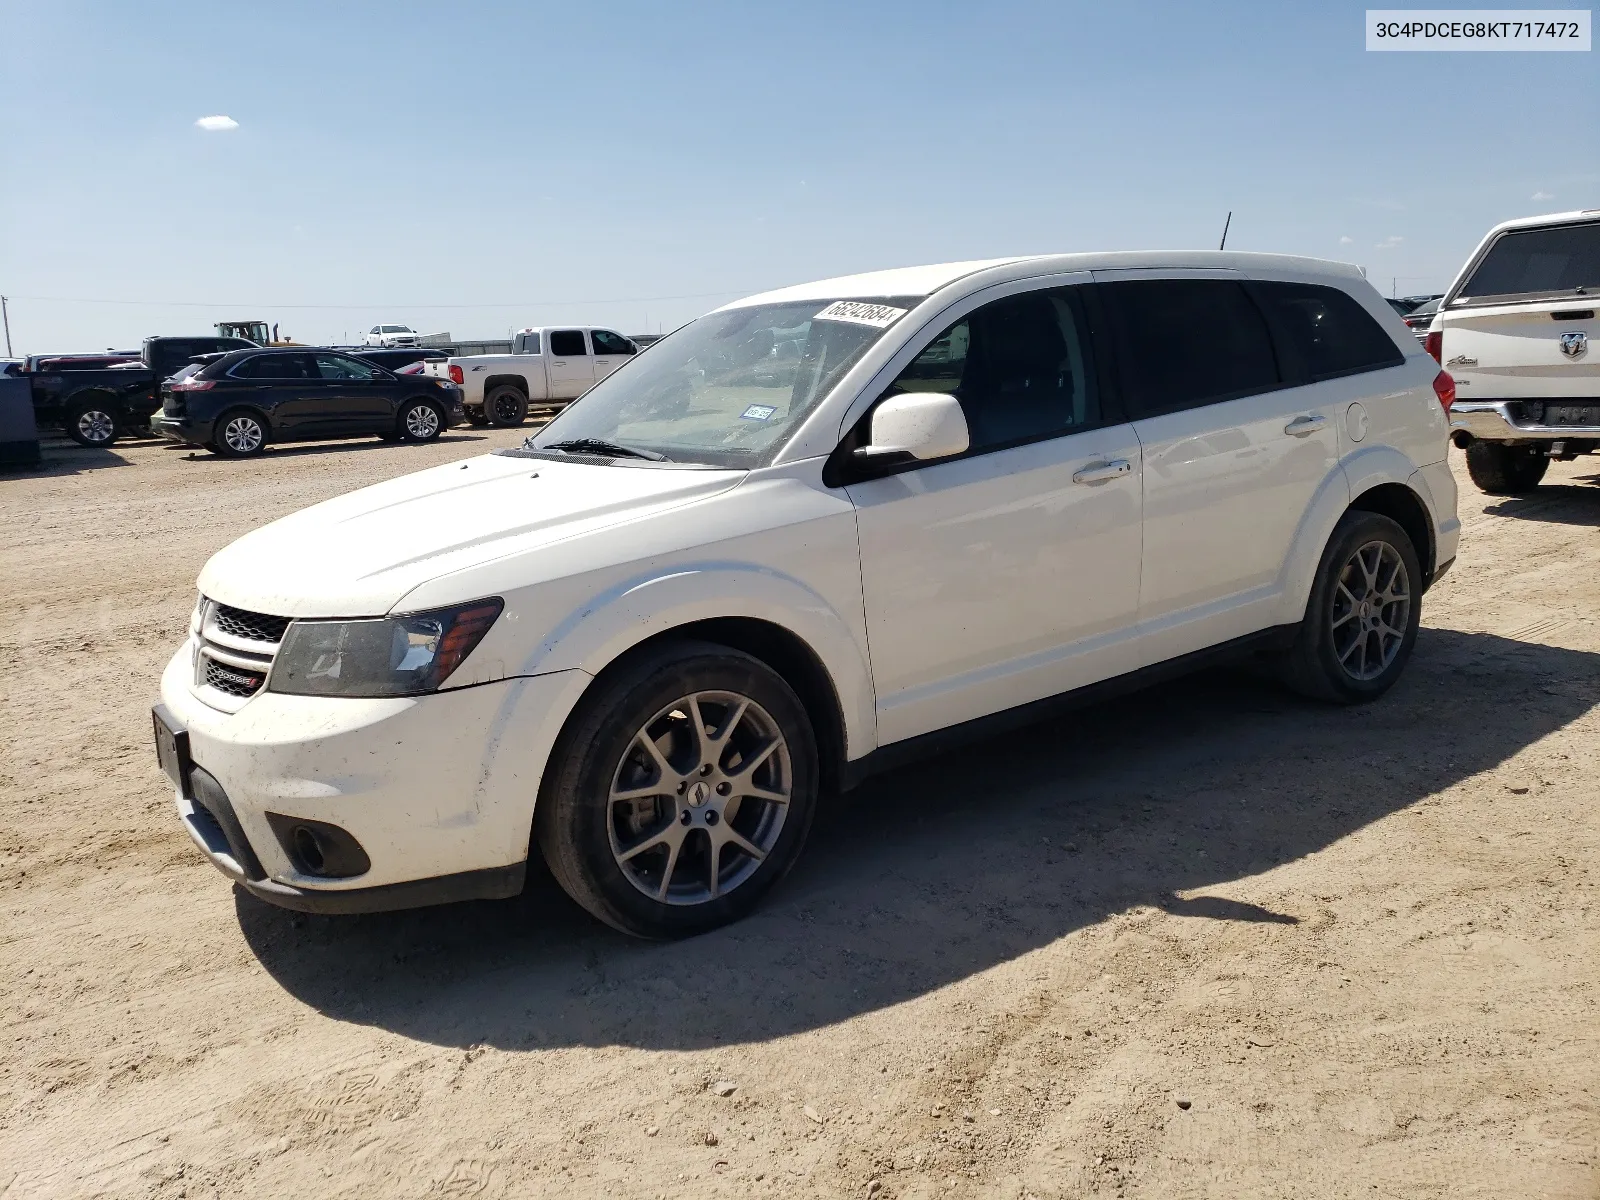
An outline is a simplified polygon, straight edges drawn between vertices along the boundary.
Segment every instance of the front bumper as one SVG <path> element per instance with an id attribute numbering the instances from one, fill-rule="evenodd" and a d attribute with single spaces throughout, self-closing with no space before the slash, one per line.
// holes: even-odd
<path id="1" fill-rule="evenodd" d="M 1450 416 L 1451 433 L 1463 432 L 1476 439 L 1500 442 L 1542 442 L 1555 440 L 1600 438 L 1600 425 L 1549 425 L 1527 419 L 1523 405 L 1531 402 L 1514 400 L 1480 401 L 1458 401 L 1453 405 Z M 1578 400 L 1572 403 L 1600 406 L 1600 401 Z M 1544 403 L 1562 403 L 1558 400 Z"/>
<path id="2" fill-rule="evenodd" d="M 546 760 L 562 723 L 591 677 L 578 670 L 510 679 L 418 697 L 374 699 L 307 697 L 260 692 L 231 714 L 210 707 L 193 695 L 191 648 L 186 644 L 170 662 L 161 681 L 161 702 L 169 723 L 186 731 L 193 769 L 189 788 L 174 788 L 176 809 L 192 841 L 223 874 L 262 899 L 288 908 L 318 912 L 362 912 L 513 894 L 520 890 L 530 842 L 533 808 Z M 357 840 L 371 862 L 362 874 L 338 879 L 304 870 L 278 832 L 295 819 L 336 826 Z"/>

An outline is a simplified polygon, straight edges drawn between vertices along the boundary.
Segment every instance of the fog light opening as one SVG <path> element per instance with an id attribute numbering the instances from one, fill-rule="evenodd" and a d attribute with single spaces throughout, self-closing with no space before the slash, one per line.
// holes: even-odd
<path id="1" fill-rule="evenodd" d="M 311 874 L 325 874 L 325 858 L 319 841 L 315 833 L 303 824 L 294 828 L 292 835 L 292 841 L 294 852 Z"/>

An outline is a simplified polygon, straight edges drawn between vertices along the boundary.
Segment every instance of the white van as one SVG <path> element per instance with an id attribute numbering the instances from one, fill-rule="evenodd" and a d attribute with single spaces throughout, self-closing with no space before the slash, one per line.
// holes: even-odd
<path id="1" fill-rule="evenodd" d="M 945 264 L 827 280 L 748 297 L 692 322 L 600 382 L 521 446 L 374 485 L 278 520 L 219 551 L 202 570 L 190 634 L 163 674 L 154 731 L 188 836 L 221 871 L 256 896 L 299 910 L 350 912 L 517 893 L 531 853 L 541 853 L 568 892 L 602 920 L 640 936 L 683 936 L 738 917 L 790 868 L 805 841 L 819 794 L 910 756 L 1098 694 L 1234 655 L 1268 656 L 1299 690 L 1338 704 L 1374 700 L 1397 680 L 1413 647 L 1423 595 L 1455 559 L 1459 527 L 1446 443 L 1450 381 L 1356 268 L 1294 257 L 1199 253 L 1070 255 Z"/>

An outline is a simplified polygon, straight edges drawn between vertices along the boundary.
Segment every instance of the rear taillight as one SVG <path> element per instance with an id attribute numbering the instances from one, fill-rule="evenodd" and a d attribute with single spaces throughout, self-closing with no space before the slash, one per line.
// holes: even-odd
<path id="1" fill-rule="evenodd" d="M 464 385 L 464 372 L 461 366 L 452 364 L 448 367 L 448 371 L 451 381 L 458 385 Z"/>
<path id="2" fill-rule="evenodd" d="M 1456 385 L 1452 376 L 1447 371 L 1439 371 L 1433 379 L 1433 388 L 1440 403 L 1446 414 L 1450 412 L 1456 397 Z M 1429 337 L 1438 337 L 1435 333 Z"/>
<path id="3" fill-rule="evenodd" d="M 173 383 L 169 387 L 174 392 L 196 392 L 209 390 L 214 387 L 214 382 L 207 380 L 186 380 Z"/>
<path id="4" fill-rule="evenodd" d="M 1442 362 L 1442 331 L 1433 331 L 1426 334 L 1423 343 L 1425 350 L 1438 362 Z M 1453 380 L 1452 382 L 1452 395 L 1453 393 Z"/>

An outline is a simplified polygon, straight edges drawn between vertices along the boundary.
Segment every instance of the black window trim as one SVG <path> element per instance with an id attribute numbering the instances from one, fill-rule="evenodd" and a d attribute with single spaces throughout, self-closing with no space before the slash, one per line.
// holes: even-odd
<path id="1" fill-rule="evenodd" d="M 922 328 L 913 342 L 917 347 L 902 371 L 951 327 L 992 304 L 1034 294 L 1077 289 L 1085 326 L 1083 344 L 1088 353 L 1100 408 L 1099 419 L 1078 427 L 1027 436 L 935 459 L 916 459 L 907 454 L 856 460 L 853 451 L 867 444 L 873 412 L 888 396 L 900 372 L 893 376 L 853 424 L 824 463 L 822 481 L 826 487 L 835 488 L 985 456 L 1025 446 L 1069 437 L 1127 423 L 1119 394 L 1108 371 L 1102 346 L 1104 314 L 1095 282 L 1088 280 L 1081 283 L 1055 283 L 1008 293 L 983 302 L 950 320 L 942 315 Z"/>
<path id="2" fill-rule="evenodd" d="M 263 358 L 287 357 L 291 354 L 304 354 L 311 355 L 310 351 L 299 350 L 289 351 L 265 349 L 264 352 L 247 355 L 230 366 L 226 373 L 228 377 L 242 382 L 303 381 L 308 377 L 300 376 L 253 376 L 236 374 L 240 367 L 247 363 Z M 310 380 L 318 380 L 321 376 L 311 376 Z"/>
<path id="3" fill-rule="evenodd" d="M 1342 289 L 1327 283 L 1266 277 L 1252 277 L 1242 281 L 1251 300 L 1266 321 L 1283 387 L 1296 387 L 1403 366 L 1407 363 L 1405 350 L 1395 343 L 1394 338 L 1357 298 Z M 1391 361 L 1327 372 L 1310 372 L 1300 357 L 1274 308 L 1257 288 L 1262 284 L 1285 284 L 1340 292 L 1370 318 L 1387 339 L 1395 356 Z M 1247 395 L 1268 394 L 1264 392 L 1251 392 Z"/>

